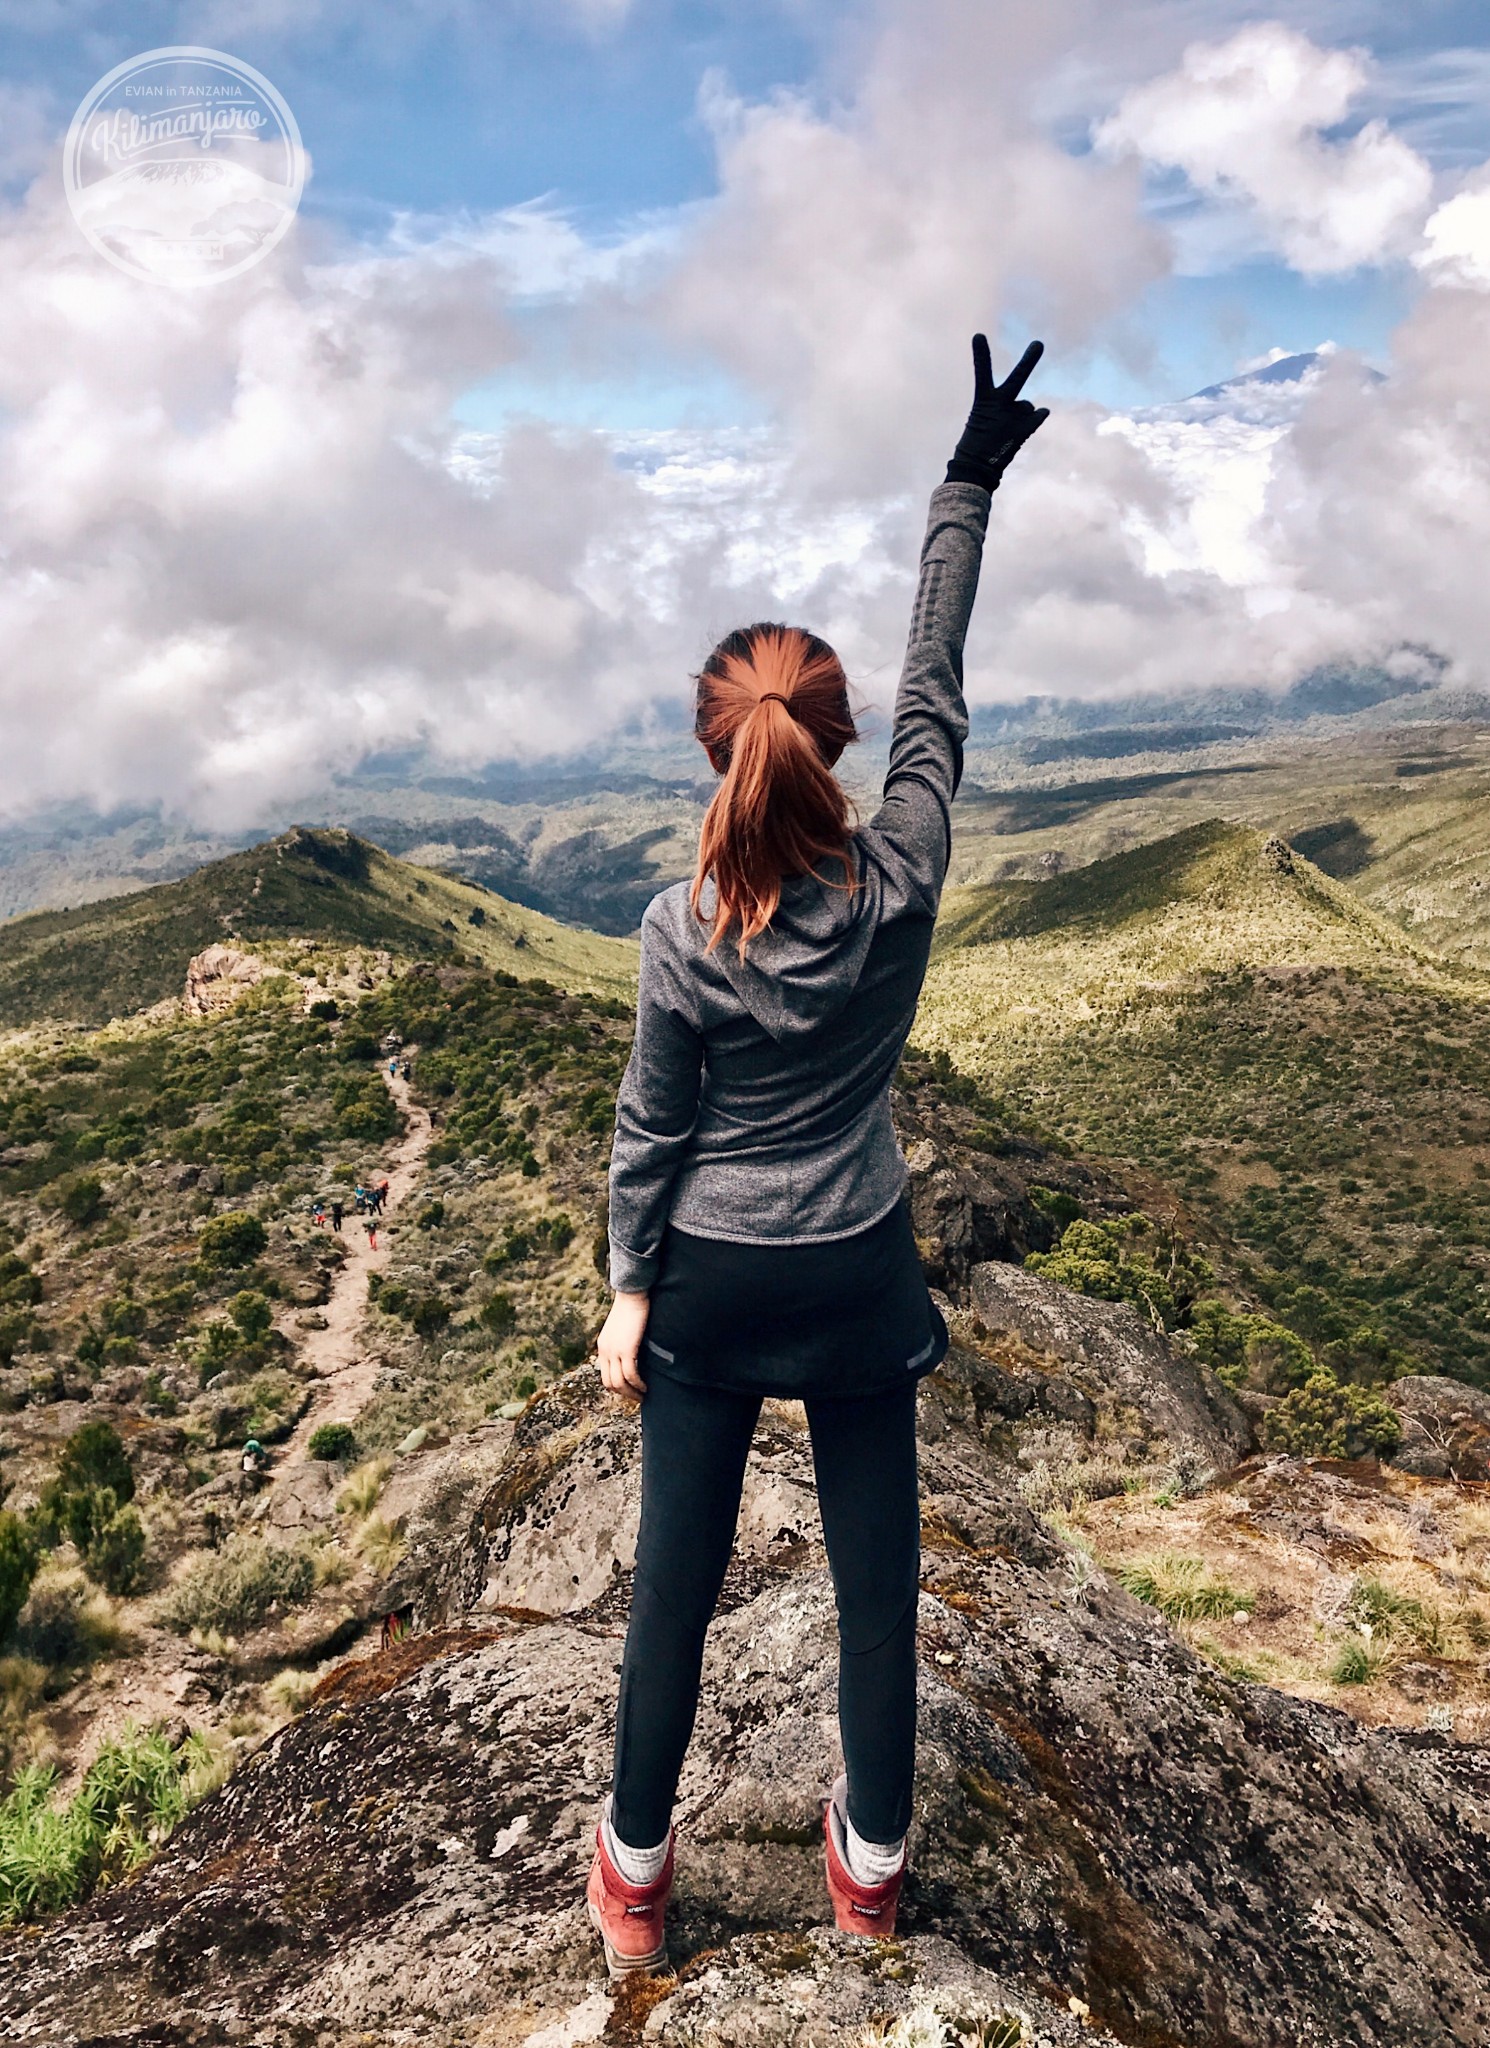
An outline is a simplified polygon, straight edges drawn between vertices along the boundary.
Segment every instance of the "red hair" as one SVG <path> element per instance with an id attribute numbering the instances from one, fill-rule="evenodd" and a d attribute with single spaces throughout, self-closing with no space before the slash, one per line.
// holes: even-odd
<path id="1" fill-rule="evenodd" d="M 851 828 L 849 802 L 832 770 L 846 745 L 857 739 L 844 671 L 831 646 L 801 629 L 767 622 L 731 633 L 712 653 L 697 677 L 696 733 L 723 779 L 704 819 L 690 901 L 696 915 L 705 879 L 712 875 L 718 897 L 708 951 L 718 945 L 733 922 L 739 921 L 738 947 L 742 960 L 749 941 L 768 926 L 779 905 L 783 878 L 816 869 L 825 859 L 842 862 L 845 887 L 856 886 L 848 846 Z"/>

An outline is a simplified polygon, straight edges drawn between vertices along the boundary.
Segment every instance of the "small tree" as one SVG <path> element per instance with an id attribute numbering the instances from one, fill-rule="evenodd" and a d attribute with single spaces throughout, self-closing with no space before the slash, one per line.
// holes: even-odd
<path id="1" fill-rule="evenodd" d="M 1053 1252 L 1029 1254 L 1025 1267 L 1078 1292 L 1100 1299 L 1131 1302 L 1160 1330 L 1173 1330 L 1185 1325 L 1198 1292 L 1214 1278 L 1210 1266 L 1171 1230 L 1157 1228 L 1147 1216 L 1137 1213 L 1098 1222 L 1079 1219 L 1069 1224 Z"/>
<path id="2" fill-rule="evenodd" d="M 269 1335 L 272 1324 L 272 1308 L 266 1296 L 257 1290 L 245 1289 L 234 1295 L 227 1305 L 228 1314 L 246 1345 L 256 1345 Z"/>
<path id="3" fill-rule="evenodd" d="M 1297 1334 L 1263 1314 L 1234 1312 L 1222 1302 L 1210 1299 L 1196 1304 L 1189 1329 L 1197 1356 L 1233 1388 L 1249 1387 L 1268 1393 L 1278 1393 L 1304 1385 L 1318 1368 L 1308 1345 Z"/>
<path id="4" fill-rule="evenodd" d="M 137 1587 L 146 1547 L 146 1532 L 138 1510 L 132 1505 L 118 1506 L 106 1488 L 95 1495 L 90 1536 L 79 1552 L 88 1575 L 109 1594 L 125 1596 Z"/>
<path id="5" fill-rule="evenodd" d="M 81 1424 L 68 1438 L 60 1457 L 55 1482 L 63 1491 L 71 1492 L 99 1488 L 111 1489 L 120 1504 L 133 1500 L 135 1490 L 133 1470 L 118 1431 L 110 1424 L 100 1419 Z"/>

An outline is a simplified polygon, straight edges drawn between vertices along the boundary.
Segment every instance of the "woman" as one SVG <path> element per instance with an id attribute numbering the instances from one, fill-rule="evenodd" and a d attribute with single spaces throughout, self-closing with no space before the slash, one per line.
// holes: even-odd
<path id="1" fill-rule="evenodd" d="M 586 1900 L 613 1978 L 666 1964 L 662 1922 L 674 1870 L 671 1809 L 696 1710 L 704 1640 L 731 1553 L 747 1453 L 764 1395 L 804 1399 L 840 1627 L 839 1710 L 846 1769 L 824 1804 L 826 1875 L 838 1927 L 889 1936 L 904 1872 L 914 1757 L 919 1529 L 915 1429 L 916 1382 L 942 1360 L 948 1339 L 918 1261 L 887 1095 L 916 1009 L 950 850 L 950 814 L 968 725 L 960 675 L 991 495 L 1009 461 L 1048 414 L 1019 396 L 1043 349 L 1035 342 L 1000 387 L 982 335 L 974 337 L 975 403 L 942 485 L 934 490 L 881 807 L 869 825 L 854 830 L 833 767 L 855 734 L 844 673 L 831 648 L 800 629 L 760 624 L 728 636 L 698 675 L 696 732 L 722 782 L 703 824 L 696 877 L 655 897 L 644 916 L 636 1040 L 620 1091 L 610 1177 L 610 1280 L 617 1294 L 597 1346 L 604 1386 L 642 1401 L 643 1492 L 632 1607 L 620 1685 L 613 1788 L 598 1830 Z"/>

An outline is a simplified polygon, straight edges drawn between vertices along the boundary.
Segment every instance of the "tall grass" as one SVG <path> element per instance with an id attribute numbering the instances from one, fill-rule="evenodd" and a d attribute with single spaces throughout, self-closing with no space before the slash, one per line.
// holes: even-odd
<path id="1" fill-rule="evenodd" d="M 1251 1612 L 1256 1596 L 1215 1576 L 1204 1559 L 1165 1552 L 1131 1562 L 1119 1571 L 1120 1581 L 1131 1594 L 1158 1609 L 1170 1622 L 1218 1618 L 1239 1612 Z"/>

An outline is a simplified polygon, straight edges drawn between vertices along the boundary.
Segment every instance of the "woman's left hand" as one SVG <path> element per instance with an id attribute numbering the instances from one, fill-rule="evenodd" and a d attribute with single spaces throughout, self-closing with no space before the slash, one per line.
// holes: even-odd
<path id="1" fill-rule="evenodd" d="M 646 1394 L 646 1385 L 639 1372 L 639 1354 L 649 1315 L 650 1298 L 647 1293 L 618 1292 L 597 1342 L 597 1357 L 603 1384 L 609 1392 L 635 1397 Z"/>

